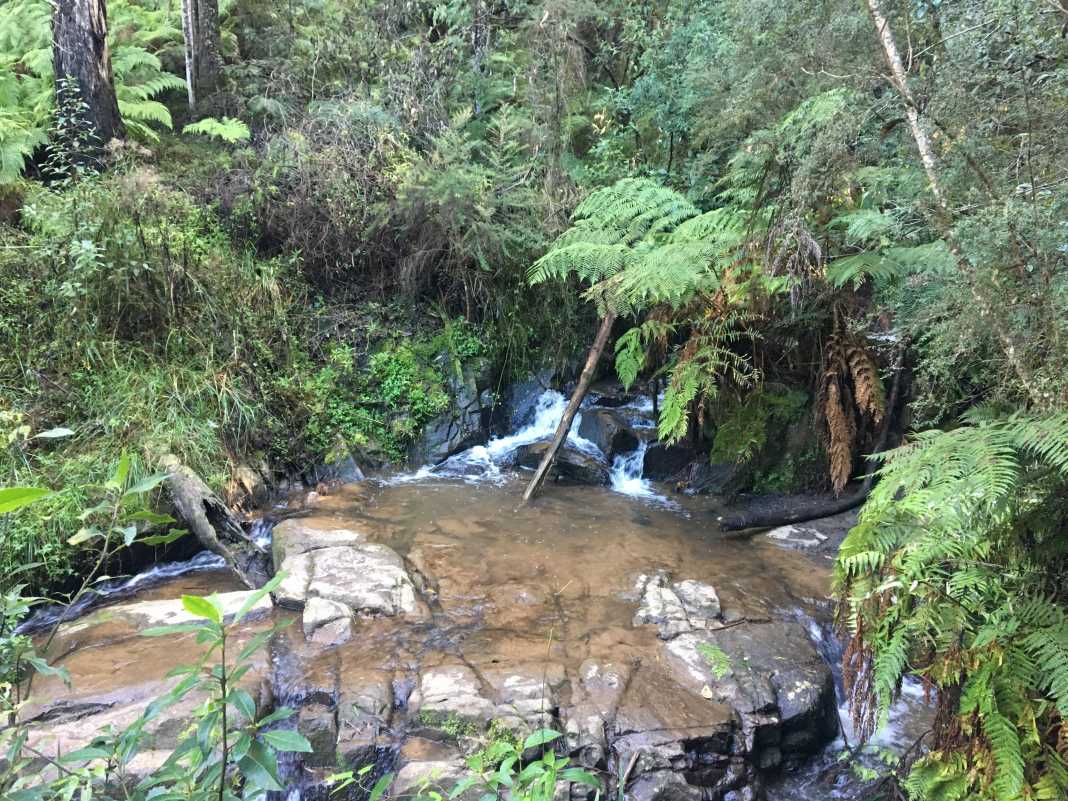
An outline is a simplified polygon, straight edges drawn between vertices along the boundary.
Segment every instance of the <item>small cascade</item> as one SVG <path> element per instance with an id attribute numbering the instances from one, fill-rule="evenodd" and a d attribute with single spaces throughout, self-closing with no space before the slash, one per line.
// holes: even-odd
<path id="1" fill-rule="evenodd" d="M 503 483 L 507 477 L 504 470 L 514 465 L 516 452 L 523 446 L 549 439 L 554 435 L 567 405 L 567 399 L 556 390 L 546 390 L 537 399 L 531 421 L 511 434 L 491 439 L 487 444 L 474 446 L 435 465 L 426 465 L 413 472 L 394 476 L 383 483 L 401 484 L 441 478 L 459 479 L 469 483 Z M 618 493 L 672 507 L 677 505 L 655 491 L 650 481 L 643 477 L 644 459 L 650 441 L 642 438 L 634 451 L 615 456 L 610 472 L 610 488 Z M 639 429 L 655 428 L 655 423 L 649 415 L 653 407 L 651 398 L 639 398 L 632 403 L 615 408 L 632 428 Z M 575 417 L 566 442 L 569 447 L 604 461 L 605 455 L 596 444 L 578 433 L 582 424 L 582 416 L 580 412 Z M 596 401 L 591 396 L 584 408 Z"/>
<path id="2" fill-rule="evenodd" d="M 648 446 L 648 441 L 641 440 L 637 449 L 629 453 L 617 455 L 614 460 L 611 471 L 611 487 L 613 491 L 623 494 L 638 497 L 660 497 L 652 488 L 651 483 L 643 477 L 645 456 Z"/>
<path id="3" fill-rule="evenodd" d="M 523 446 L 551 438 L 559 425 L 567 404 L 567 399 L 556 390 L 545 390 L 537 400 L 532 421 L 511 434 L 491 439 L 486 445 L 478 445 L 455 455 L 436 465 L 426 465 L 414 472 L 392 477 L 387 483 L 394 484 L 437 478 L 457 478 L 473 483 L 503 483 L 504 477 L 500 468 L 511 466 L 517 450 Z M 575 416 L 566 443 L 579 451 L 598 458 L 605 458 L 598 446 L 578 433 L 581 423 L 581 412 Z"/>
<path id="4" fill-rule="evenodd" d="M 74 604 L 50 603 L 36 607 L 34 611 L 17 629 L 17 633 L 30 634 L 49 628 L 58 623 L 77 619 L 92 609 L 107 603 L 132 597 L 144 589 L 187 574 L 226 569 L 226 563 L 221 556 L 205 550 L 186 560 L 155 564 L 142 572 L 130 577 L 116 578 L 103 581 L 91 588 Z M 268 518 L 262 518 L 253 522 L 248 536 L 261 548 L 269 549 L 274 521 Z"/>

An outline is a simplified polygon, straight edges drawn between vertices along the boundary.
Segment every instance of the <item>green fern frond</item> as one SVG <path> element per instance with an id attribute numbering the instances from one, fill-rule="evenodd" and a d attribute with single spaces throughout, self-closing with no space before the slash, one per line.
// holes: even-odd
<path id="1" fill-rule="evenodd" d="M 229 117 L 223 117 L 220 121 L 209 117 L 183 127 L 183 134 L 198 134 L 220 139 L 231 144 L 248 140 L 250 136 L 249 128 L 243 121 Z"/>

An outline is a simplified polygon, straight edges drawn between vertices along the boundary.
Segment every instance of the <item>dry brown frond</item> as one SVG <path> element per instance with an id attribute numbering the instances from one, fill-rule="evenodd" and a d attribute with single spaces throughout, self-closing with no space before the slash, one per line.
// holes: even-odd
<path id="1" fill-rule="evenodd" d="M 852 473 L 854 428 L 850 411 L 844 404 L 837 380 L 832 380 L 828 383 L 824 410 L 829 436 L 828 451 L 832 485 L 836 495 L 840 495 Z"/>
<path id="2" fill-rule="evenodd" d="M 878 424 L 882 420 L 885 410 L 885 400 L 882 386 L 874 360 L 864 344 L 855 339 L 848 344 L 846 356 L 853 381 L 856 405 L 860 412 L 868 416 L 873 423 Z"/>

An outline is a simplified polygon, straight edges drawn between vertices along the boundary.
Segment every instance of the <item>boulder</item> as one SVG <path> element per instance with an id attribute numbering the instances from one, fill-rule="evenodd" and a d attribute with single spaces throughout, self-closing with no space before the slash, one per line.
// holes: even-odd
<path id="1" fill-rule="evenodd" d="M 635 626 L 650 624 L 657 625 L 661 639 L 670 639 L 684 633 L 717 626 L 721 612 L 719 599 L 713 587 L 693 580 L 671 582 L 665 573 L 661 571 L 651 576 L 641 575 L 635 585 L 640 598 L 640 605 L 633 622 Z"/>
<path id="2" fill-rule="evenodd" d="M 496 705 L 489 699 L 478 677 L 471 668 L 460 664 L 450 664 L 425 669 L 421 674 L 418 687 L 409 699 L 409 707 L 423 724 L 433 729 L 444 729 L 455 728 L 457 723 L 462 727 L 472 727 L 477 730 L 484 730 L 493 719 Z"/>
<path id="3" fill-rule="evenodd" d="M 421 619 L 430 614 L 401 557 L 387 546 L 367 541 L 367 535 L 361 531 L 331 527 L 329 519 L 286 520 L 274 528 L 273 547 L 276 569 L 287 574 L 275 592 L 276 600 L 284 607 L 304 610 L 304 628 L 306 636 L 311 637 L 319 632 L 323 642 L 341 642 L 351 636 L 351 617 L 411 616 Z M 319 599 L 308 609 L 311 599 Z"/>
<path id="4" fill-rule="evenodd" d="M 838 732 L 837 707 L 832 673 L 815 649 L 802 626 L 792 621 L 763 623 L 747 623 L 715 631 L 695 632 L 680 635 L 664 646 L 665 662 L 676 681 L 736 710 L 741 717 L 745 748 L 752 762 L 763 770 L 785 763 L 792 764 L 824 747 Z"/>
<path id="5" fill-rule="evenodd" d="M 659 801 L 716 797 L 742 784 L 752 772 L 739 743 L 740 720 L 730 705 L 710 699 L 679 684 L 657 664 L 653 663 L 639 666 L 628 684 L 618 707 L 611 729 L 612 734 L 611 751 L 617 775 L 633 763 L 630 773 L 633 782 L 627 794 L 629 798 Z"/>
<path id="6" fill-rule="evenodd" d="M 566 444 L 558 451 L 552 471 L 556 479 L 578 484 L 599 485 L 608 485 L 610 481 L 610 468 L 608 463 L 603 459 L 570 446 Z M 516 465 L 536 469 L 549 446 L 549 442 L 537 442 L 518 447 L 515 455 Z"/>
<path id="7" fill-rule="evenodd" d="M 669 445 L 657 442 L 651 444 L 646 451 L 644 461 L 643 476 L 648 479 L 656 481 L 667 481 L 682 473 L 690 463 L 698 459 L 707 460 L 707 454 L 698 453 L 692 446 L 681 444 Z"/>
<path id="8" fill-rule="evenodd" d="M 632 452 L 639 447 L 639 436 L 621 415 L 610 409 L 601 409 L 593 408 L 582 411 L 578 429 L 579 435 L 595 444 L 609 460 L 620 454 Z"/>

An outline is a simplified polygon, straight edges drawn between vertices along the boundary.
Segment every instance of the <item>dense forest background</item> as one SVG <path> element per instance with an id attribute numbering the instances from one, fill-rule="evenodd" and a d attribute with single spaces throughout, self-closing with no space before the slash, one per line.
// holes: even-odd
<path id="1" fill-rule="evenodd" d="M 662 439 L 697 442 L 713 460 L 752 464 L 748 489 L 838 491 L 873 468 L 862 458 L 893 432 L 919 432 L 892 456 L 839 560 L 838 591 L 857 716 L 871 730 L 909 672 L 922 676 L 941 703 L 933 749 L 907 779 L 911 798 L 1063 798 L 1068 791 L 1068 641 L 1064 490 L 1068 476 L 1068 36 L 1068 6 L 1059 0 L 745 0 L 582 1 L 222 0 L 207 38 L 208 77 L 187 72 L 190 3 L 111 0 L 106 8 L 117 137 L 101 142 L 97 97 L 55 71 L 51 6 L 43 0 L 5 0 L 0 7 L 0 413 L 3 483 L 56 488 L 56 494 L 4 521 L 3 571 L 29 564 L 34 587 L 62 586 L 78 573 L 86 544 L 70 536 L 120 453 L 131 454 L 133 475 L 148 474 L 171 453 L 238 504 L 264 479 L 296 474 L 352 453 L 365 466 L 402 460 L 426 423 L 447 411 L 468 367 L 493 375 L 497 386 L 548 366 L 570 377 L 602 318 L 612 315 L 615 366 L 624 382 L 663 382 Z M 814 437 L 771 469 L 759 461 L 785 422 L 810 419 Z"/>

